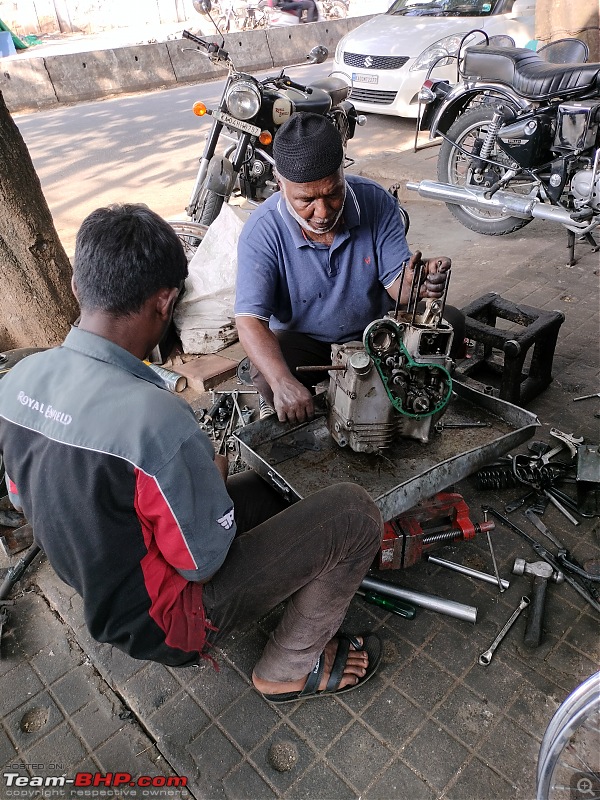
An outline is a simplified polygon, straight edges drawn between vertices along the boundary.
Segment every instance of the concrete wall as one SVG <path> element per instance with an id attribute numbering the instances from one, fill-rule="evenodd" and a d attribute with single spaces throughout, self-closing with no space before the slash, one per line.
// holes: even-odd
<path id="1" fill-rule="evenodd" d="M 90 100 L 106 96 L 169 86 L 179 83 L 208 81 L 225 74 L 225 69 L 213 66 L 205 55 L 197 55 L 188 49 L 194 46 L 187 39 L 161 43 L 100 50 L 38 58 L 0 58 L 0 90 L 10 111 L 33 110 L 57 104 Z M 365 21 L 364 16 L 277 29 L 233 33 L 225 36 L 225 46 L 239 70 L 248 72 L 302 62 L 311 48 L 318 44 L 325 44 L 332 55 L 340 38 L 350 30 Z"/>

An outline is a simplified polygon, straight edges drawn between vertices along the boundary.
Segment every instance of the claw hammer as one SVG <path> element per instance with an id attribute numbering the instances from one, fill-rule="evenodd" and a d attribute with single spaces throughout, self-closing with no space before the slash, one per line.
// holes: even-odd
<path id="1" fill-rule="evenodd" d="M 545 601 L 547 585 L 549 580 L 559 583 L 564 582 L 564 576 L 562 572 L 556 572 L 551 565 L 543 561 L 531 563 L 521 558 L 516 558 L 512 572 L 517 575 L 527 574 L 533 576 L 531 596 L 532 600 L 529 610 L 523 642 L 526 647 L 535 648 L 539 646 L 541 641 Z"/>

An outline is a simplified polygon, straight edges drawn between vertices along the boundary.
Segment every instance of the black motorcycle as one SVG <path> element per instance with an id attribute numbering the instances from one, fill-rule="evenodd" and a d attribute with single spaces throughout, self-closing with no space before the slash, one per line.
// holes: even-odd
<path id="1" fill-rule="evenodd" d="M 430 139 L 443 137 L 437 165 L 438 182 L 425 180 L 406 185 L 424 197 L 444 201 L 453 215 L 467 228 L 486 235 L 504 235 L 520 229 L 536 217 L 562 224 L 568 231 L 571 264 L 574 260 L 574 236 L 584 237 L 596 248 L 592 233 L 600 224 L 600 63 L 553 63 L 548 54 L 536 53 L 528 49 L 494 45 L 486 42 L 460 50 L 458 84 L 427 79 L 421 90 L 420 101 L 426 108 L 420 122 L 420 130 L 430 130 Z"/>
<path id="2" fill-rule="evenodd" d="M 217 217 L 222 206 L 235 191 L 251 203 L 260 203 L 278 189 L 273 170 L 272 143 L 278 127 L 295 112 L 308 111 L 326 116 L 339 130 L 345 145 L 354 135 L 356 125 L 364 124 L 365 118 L 357 114 L 353 105 L 347 99 L 351 89 L 344 79 L 332 76 L 312 82 L 308 87 L 292 81 L 282 70 L 278 75 L 261 81 L 250 75 L 237 71 L 228 53 L 218 44 L 208 42 L 184 30 L 183 36 L 204 49 L 212 62 L 227 66 L 228 74 L 219 107 L 213 111 L 200 103 L 195 104 L 194 111 L 200 116 L 207 114 L 213 118 L 187 211 L 192 221 L 208 226 Z M 325 47 L 315 47 L 309 55 L 306 63 L 321 63 L 329 55 Z M 223 153 L 216 153 L 222 137 L 228 140 Z"/>

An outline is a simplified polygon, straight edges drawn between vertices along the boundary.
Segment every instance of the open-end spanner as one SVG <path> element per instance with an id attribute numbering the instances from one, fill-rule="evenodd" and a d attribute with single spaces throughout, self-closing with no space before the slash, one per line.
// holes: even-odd
<path id="1" fill-rule="evenodd" d="M 486 666 L 490 664 L 495 651 L 521 613 L 530 603 L 529 597 L 523 596 L 518 606 L 507 621 L 498 634 L 487 651 L 486 651 L 479 656 L 478 663 L 481 665 Z"/>

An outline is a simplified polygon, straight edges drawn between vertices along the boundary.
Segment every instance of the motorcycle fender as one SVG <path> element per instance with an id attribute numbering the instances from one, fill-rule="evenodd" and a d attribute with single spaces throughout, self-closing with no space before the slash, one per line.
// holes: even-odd
<path id="1" fill-rule="evenodd" d="M 214 191 L 216 194 L 221 195 L 227 198 L 231 193 L 235 180 L 235 176 L 232 164 L 227 158 L 221 157 L 213 157 L 210 162 L 207 173 L 205 184 L 205 189 Z"/>
<path id="2" fill-rule="evenodd" d="M 430 140 L 441 134 L 446 134 L 451 126 L 473 98 L 486 92 L 491 92 L 501 97 L 495 97 L 494 100 L 505 99 L 508 106 L 514 109 L 524 109 L 528 107 L 528 103 L 503 86 L 492 84 L 478 84 L 472 87 L 458 86 L 447 95 L 437 107 L 431 120 L 430 131 Z"/>

